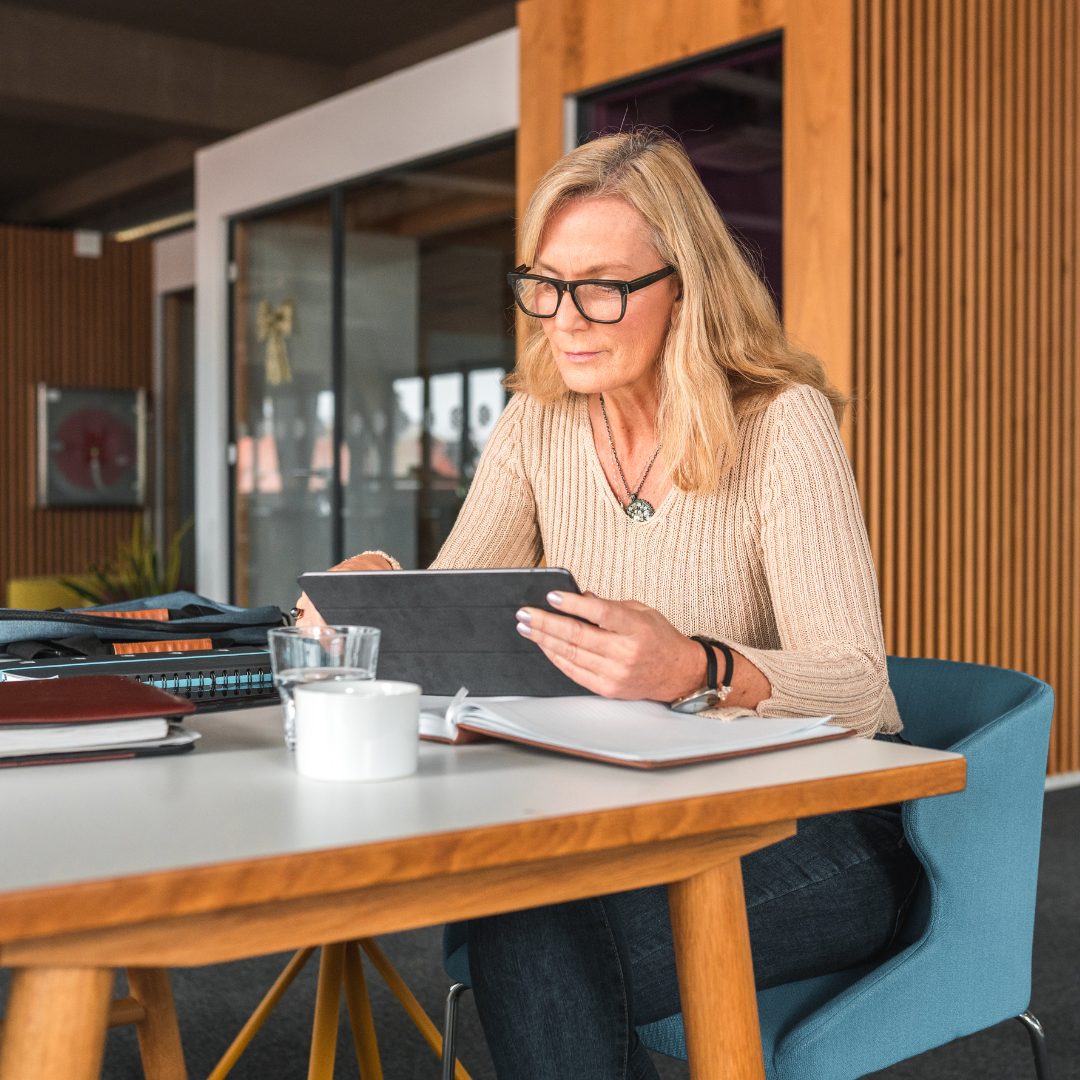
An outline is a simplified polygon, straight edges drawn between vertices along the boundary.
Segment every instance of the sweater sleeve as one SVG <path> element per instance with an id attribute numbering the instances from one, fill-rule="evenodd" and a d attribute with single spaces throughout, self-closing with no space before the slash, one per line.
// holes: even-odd
<path id="1" fill-rule="evenodd" d="M 531 567 L 537 565 L 542 553 L 542 543 L 537 519 L 533 489 L 525 470 L 523 442 L 528 408 L 526 395 L 514 394 L 497 422 L 482 453 L 468 494 L 452 530 L 430 568 L 435 569 L 470 569 Z"/>
<path id="2" fill-rule="evenodd" d="M 757 484 L 761 551 L 781 649 L 763 650 L 730 643 L 765 674 L 771 685 L 771 696 L 759 704 L 757 713 L 764 716 L 834 715 L 838 722 L 862 735 L 898 731 L 902 725 L 889 687 L 876 577 L 853 474 L 827 399 L 817 391 L 800 385 L 777 396 L 760 419 L 771 428 L 766 464 Z"/>

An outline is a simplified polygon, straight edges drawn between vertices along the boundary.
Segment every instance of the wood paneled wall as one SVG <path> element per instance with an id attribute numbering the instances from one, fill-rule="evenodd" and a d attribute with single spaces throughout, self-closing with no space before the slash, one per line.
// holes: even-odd
<path id="1" fill-rule="evenodd" d="M 36 384 L 152 389 L 152 285 L 151 244 L 147 241 L 124 243 L 105 241 L 102 258 L 76 258 L 71 232 L 0 226 L 0 600 L 10 577 L 83 572 L 89 562 L 101 562 L 114 555 L 118 541 L 130 539 L 134 511 L 117 509 L 39 509 L 35 508 Z"/>
<path id="2" fill-rule="evenodd" d="M 1080 9 L 1074 0 L 856 0 L 856 272 L 854 460 L 880 578 L 888 649 L 895 654 L 965 660 L 1019 668 L 1049 681 L 1059 695 L 1049 771 L 1080 770 L 1080 294 L 1078 78 Z"/>
<path id="3" fill-rule="evenodd" d="M 833 381 L 847 392 L 853 385 L 852 341 L 853 23 L 852 0 L 522 0 L 518 5 L 521 51 L 517 179 L 519 218 L 539 179 L 563 153 L 564 97 L 783 28 L 784 34 L 784 278 L 785 320 L 790 332 L 823 359 Z"/>

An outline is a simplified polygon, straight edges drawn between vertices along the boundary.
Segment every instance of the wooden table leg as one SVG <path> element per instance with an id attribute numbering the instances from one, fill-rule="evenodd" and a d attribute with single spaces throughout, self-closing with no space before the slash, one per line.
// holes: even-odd
<path id="1" fill-rule="evenodd" d="M 692 1080 L 764 1080 L 765 1073 L 740 862 L 735 859 L 668 886 L 668 892 L 684 1028 Z"/>
<path id="2" fill-rule="evenodd" d="M 344 988 L 357 1056 L 361 1080 L 383 1080 L 383 1075 L 374 1025 L 359 946 L 354 940 L 345 945 Z"/>
<path id="3" fill-rule="evenodd" d="M 315 951 L 315 947 L 307 947 L 296 952 L 278 978 L 257 1007 L 213 1070 L 209 1075 L 208 1080 L 224 1080 L 285 993 Z"/>
<path id="4" fill-rule="evenodd" d="M 345 943 L 323 944 L 321 951 L 309 1067 L 308 1080 L 332 1080 L 336 1053 L 338 1023 L 342 990 L 345 953 Z"/>
<path id="5" fill-rule="evenodd" d="M 39 1080 L 56 1077 L 66 1080 L 99 1080 L 106 1030 L 106 1024 L 115 974 L 112 968 L 19 968 L 14 972 L 8 1000 L 3 1047 L 0 1051 L 0 1080 Z"/>
<path id="6" fill-rule="evenodd" d="M 143 1005 L 146 1016 L 136 1025 L 145 1080 L 188 1080 L 168 968 L 140 968 L 128 967 L 127 974 L 131 996 Z"/>

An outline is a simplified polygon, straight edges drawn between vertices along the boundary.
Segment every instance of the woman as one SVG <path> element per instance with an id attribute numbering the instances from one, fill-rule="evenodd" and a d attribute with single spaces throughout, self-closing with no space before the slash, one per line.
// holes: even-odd
<path id="1" fill-rule="evenodd" d="M 539 184 L 522 223 L 523 266 L 511 278 L 529 330 L 509 386 L 516 391 L 488 442 L 461 514 L 434 568 L 554 565 L 568 568 L 587 595 L 551 594 L 557 614 L 527 607 L 518 613 L 518 629 L 576 682 L 602 696 L 675 702 L 705 685 L 711 640 L 719 642 L 718 671 L 731 653 L 733 668 L 721 706 L 703 713 L 720 718 L 832 714 L 862 737 L 896 734 L 902 726 L 888 685 L 875 576 L 853 479 L 836 427 L 845 400 L 828 383 L 820 363 L 786 340 L 770 298 L 735 244 L 679 144 L 647 131 L 602 137 L 566 155 Z M 477 920 L 469 926 L 469 954 L 477 1005 L 499 1077 L 653 1077 L 657 1074 L 633 1027 L 680 1011 L 665 889 L 653 888 Z M 800 821 L 798 835 L 742 859 L 756 981 L 760 989 L 853 966 L 889 947 L 917 880 L 920 867 L 904 842 L 897 806 Z M 364 553 L 339 569 L 391 569 L 384 553 Z M 319 618 L 302 597 L 307 622 Z"/>

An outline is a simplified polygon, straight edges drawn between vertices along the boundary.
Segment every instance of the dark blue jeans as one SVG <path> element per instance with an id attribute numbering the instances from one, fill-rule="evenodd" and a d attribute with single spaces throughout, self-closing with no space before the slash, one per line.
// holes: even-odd
<path id="1" fill-rule="evenodd" d="M 583 1080 L 656 1080 L 656 1070 L 634 1027 L 681 1012 L 666 889 L 660 886 L 475 920 L 469 922 L 469 961 L 477 1007 L 499 1080 L 553 1080 L 579 1076 Z M 891 946 L 920 874 L 920 865 L 905 842 L 897 806 L 834 814 L 799 821 L 797 835 L 741 858 L 756 985 L 760 989 L 833 972 L 864 963 Z"/>

